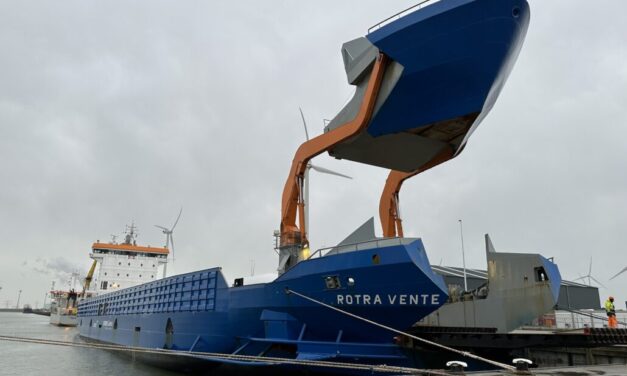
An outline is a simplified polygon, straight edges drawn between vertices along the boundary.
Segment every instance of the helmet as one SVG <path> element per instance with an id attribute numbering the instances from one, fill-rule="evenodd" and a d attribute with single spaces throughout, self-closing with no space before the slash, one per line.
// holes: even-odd
<path id="1" fill-rule="evenodd" d="M 612 297 L 611 295 L 609 298 L 610 301 L 613 301 L 614 299 L 613 295 Z"/>

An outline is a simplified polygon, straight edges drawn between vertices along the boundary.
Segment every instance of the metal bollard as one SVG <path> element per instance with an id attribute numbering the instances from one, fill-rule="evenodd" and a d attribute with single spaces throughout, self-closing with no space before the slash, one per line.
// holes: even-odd
<path id="1" fill-rule="evenodd" d="M 512 362 L 516 368 L 516 372 L 517 371 L 529 372 L 529 368 L 533 363 L 531 360 L 523 358 L 514 358 Z"/>
<path id="2" fill-rule="evenodd" d="M 447 361 L 446 366 L 450 372 L 457 373 L 464 373 L 464 369 L 468 366 L 466 362 L 460 361 Z"/>

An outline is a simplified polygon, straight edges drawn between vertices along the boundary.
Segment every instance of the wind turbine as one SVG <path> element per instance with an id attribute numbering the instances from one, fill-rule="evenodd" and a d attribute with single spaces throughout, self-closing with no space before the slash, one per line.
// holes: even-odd
<path id="1" fill-rule="evenodd" d="M 170 229 L 166 227 L 158 225 L 154 226 L 162 230 L 162 233 L 166 235 L 166 242 L 165 247 L 167 247 L 171 244 L 172 259 L 174 262 L 174 251 L 173 232 L 179 220 L 182 213 L 182 208 L 181 208 L 176 220 Z"/>
<path id="2" fill-rule="evenodd" d="M 612 280 L 623 273 L 627 271 L 627 267 L 624 268 L 612 277 L 609 279 Z M 1 290 L 1 286 L 0 288 Z"/>
<path id="3" fill-rule="evenodd" d="M 574 280 L 575 281 L 580 280 L 584 280 L 584 282 L 587 277 L 588 281 L 588 285 L 591 286 L 592 286 L 591 281 L 594 281 L 600 285 L 601 287 L 606 288 L 604 285 L 595 278 L 593 277 L 591 273 L 592 267 L 592 256 L 590 259 L 588 275 L 582 276 Z"/>
<path id="4" fill-rule="evenodd" d="M 305 227 L 309 233 L 309 175 L 311 169 L 320 173 L 332 175 L 348 179 L 352 179 L 352 177 L 330 170 L 326 168 L 314 165 L 309 161 L 306 167 L 304 178 L 303 196 L 305 211 L 304 209 L 305 219 Z M 302 110 L 299 106 L 299 109 L 301 116 L 305 132 L 306 140 L 309 141 L 309 137 L 308 130 L 305 118 Z"/>

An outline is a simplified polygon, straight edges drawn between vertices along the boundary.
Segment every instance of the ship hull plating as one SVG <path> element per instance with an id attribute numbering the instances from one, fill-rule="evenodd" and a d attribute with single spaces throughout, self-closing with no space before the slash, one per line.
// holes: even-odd
<path id="1" fill-rule="evenodd" d="M 330 255 L 301 262 L 271 283 L 229 287 L 219 268 L 211 269 L 172 277 L 85 300 L 79 306 L 79 334 L 86 339 L 129 346 L 231 354 L 237 350 L 241 354 L 261 347 L 269 350 L 276 344 L 290 345 L 294 352 L 286 357 L 307 358 L 310 351 L 321 358 L 357 357 L 379 361 L 383 358 L 405 362 L 400 350 L 392 341 L 395 334 L 286 292 L 289 289 L 377 322 L 402 330 L 441 306 L 447 298 L 442 278 L 432 272 L 421 241 L 417 239 L 403 244 Z"/>

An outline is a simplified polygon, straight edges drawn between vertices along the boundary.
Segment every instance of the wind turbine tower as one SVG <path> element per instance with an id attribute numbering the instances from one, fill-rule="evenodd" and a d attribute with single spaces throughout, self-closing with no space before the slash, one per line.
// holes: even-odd
<path id="1" fill-rule="evenodd" d="M 166 240 L 165 247 L 167 248 L 169 247 L 171 251 L 172 256 L 172 260 L 174 263 L 174 249 L 173 232 L 176 226 L 177 225 L 182 213 L 182 206 L 177 217 L 174 223 L 171 227 L 172 228 L 168 228 L 164 226 L 156 225 L 154 226 L 162 230 L 162 233 L 166 235 Z"/>

